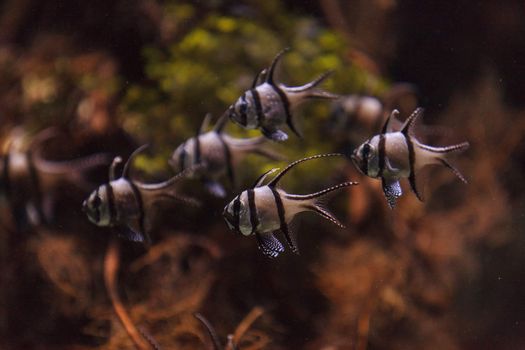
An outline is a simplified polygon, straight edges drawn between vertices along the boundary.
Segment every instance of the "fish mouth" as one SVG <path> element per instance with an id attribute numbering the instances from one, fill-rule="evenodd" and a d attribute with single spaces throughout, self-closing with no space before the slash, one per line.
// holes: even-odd
<path id="1" fill-rule="evenodd" d="M 352 162 L 359 172 L 363 175 L 367 175 L 365 171 L 363 171 L 364 164 L 358 156 L 354 154 L 353 153 L 350 157 L 352 161 Z"/>

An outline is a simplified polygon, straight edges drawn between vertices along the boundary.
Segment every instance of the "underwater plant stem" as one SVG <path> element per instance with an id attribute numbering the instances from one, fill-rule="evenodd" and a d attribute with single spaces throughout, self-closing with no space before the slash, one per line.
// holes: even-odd
<path id="1" fill-rule="evenodd" d="M 104 278 L 107 291 L 113 307 L 118 318 L 128 334 L 137 349 L 142 350 L 153 350 L 152 346 L 143 338 L 138 330 L 133 323 L 119 296 L 116 282 L 120 264 L 120 245 L 117 238 L 112 238 L 108 246 L 104 262 Z"/>
<path id="2" fill-rule="evenodd" d="M 234 343 L 239 344 L 240 340 L 242 337 L 251 326 L 264 312 L 264 310 L 260 307 L 254 307 L 245 317 L 239 324 L 236 329 L 234 333 L 233 338 Z"/>

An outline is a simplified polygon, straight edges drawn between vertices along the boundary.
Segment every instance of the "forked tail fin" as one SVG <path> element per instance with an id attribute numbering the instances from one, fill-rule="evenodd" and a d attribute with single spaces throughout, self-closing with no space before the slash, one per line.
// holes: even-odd
<path id="1" fill-rule="evenodd" d="M 424 150 L 426 155 L 431 157 L 433 159 L 429 163 L 437 164 L 441 164 L 450 169 L 462 182 L 467 183 L 467 181 L 460 171 L 450 163 L 450 156 L 463 152 L 469 148 L 469 142 L 464 142 L 459 144 L 443 147 L 436 147 L 419 144 L 417 145 L 423 150 Z"/>
<path id="2" fill-rule="evenodd" d="M 345 226 L 325 207 L 324 202 L 327 195 L 331 194 L 335 191 L 354 185 L 359 184 L 356 182 L 344 182 L 339 184 L 314 193 L 305 195 L 301 195 L 287 194 L 285 198 L 289 199 L 304 202 L 301 204 L 304 209 L 309 210 L 314 212 L 338 226 L 344 228 Z"/>

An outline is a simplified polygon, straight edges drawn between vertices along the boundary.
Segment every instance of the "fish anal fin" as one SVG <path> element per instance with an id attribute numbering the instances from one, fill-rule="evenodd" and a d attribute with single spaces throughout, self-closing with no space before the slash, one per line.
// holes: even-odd
<path id="1" fill-rule="evenodd" d="M 274 129 L 262 128 L 261 130 L 264 136 L 274 141 L 280 142 L 285 141 L 288 139 L 288 135 L 283 131 L 278 129 Z"/>
<path id="2" fill-rule="evenodd" d="M 273 233 L 256 233 L 256 237 L 259 250 L 268 257 L 272 258 L 276 258 L 280 253 L 284 252 L 284 248 L 281 242 L 277 239 Z"/>
<path id="3" fill-rule="evenodd" d="M 422 202 L 424 201 L 424 197 L 422 189 L 419 184 L 421 181 L 417 175 L 418 179 L 416 181 L 416 175 L 415 173 L 411 173 L 408 178 L 411 189 L 419 200 Z"/>
<path id="4" fill-rule="evenodd" d="M 288 223 L 283 227 L 282 226 L 280 230 L 285 237 L 286 240 L 289 246 L 293 253 L 298 254 L 299 254 L 299 250 L 297 240 L 297 235 L 296 230 L 297 226 L 297 222 L 296 220 L 292 220 L 292 221 Z"/>
<path id="5" fill-rule="evenodd" d="M 393 180 L 382 178 L 382 185 L 383 191 L 388 203 L 389 207 L 392 209 L 395 207 L 396 201 L 402 194 L 402 190 L 399 181 L 396 179 Z"/>

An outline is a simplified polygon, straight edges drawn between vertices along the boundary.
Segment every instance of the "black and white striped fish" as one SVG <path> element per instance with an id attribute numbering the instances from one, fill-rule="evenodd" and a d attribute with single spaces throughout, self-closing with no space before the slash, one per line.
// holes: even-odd
<path id="1" fill-rule="evenodd" d="M 301 162 L 331 156 L 340 156 L 340 154 L 323 154 L 300 159 L 290 164 L 270 181 L 266 185 L 262 185 L 266 177 L 278 169 L 273 169 L 260 176 L 252 187 L 244 191 L 232 200 L 224 209 L 223 215 L 229 228 L 245 236 L 256 235 L 259 249 L 268 257 L 275 257 L 284 251 L 283 244 L 274 236 L 278 231 L 282 232 L 291 250 L 298 254 L 298 249 L 295 232 L 291 229 L 290 224 L 297 214 L 304 211 L 312 211 L 339 226 L 344 227 L 320 202 L 323 197 L 332 192 L 358 183 L 355 182 L 345 182 L 315 193 L 304 195 L 288 194 L 283 190 L 276 187 L 281 178 L 292 168 Z"/>
<path id="2" fill-rule="evenodd" d="M 54 207 L 59 188 L 66 186 L 72 186 L 82 192 L 90 189 L 92 185 L 86 178 L 86 174 L 98 167 L 107 166 L 111 159 L 108 154 L 100 153 L 75 159 L 58 161 L 45 159 L 41 152 L 45 142 L 56 136 L 58 132 L 54 127 L 38 132 L 27 147 L 24 140 L 28 136 L 21 130 L 14 130 L 4 153 L 0 158 L 0 196 L 4 198 L 10 207 L 14 219 L 18 229 L 22 229 L 29 224 L 35 225 L 52 223 L 54 216 Z"/>
<path id="3" fill-rule="evenodd" d="M 422 144 L 411 133 L 411 129 L 417 119 L 423 112 L 423 108 L 417 108 L 406 120 L 399 131 L 391 131 L 390 122 L 400 113 L 395 109 L 384 124 L 380 134 L 374 136 L 359 146 L 353 153 L 351 157 L 354 164 L 363 174 L 373 178 L 381 178 L 383 190 L 390 208 L 395 207 L 396 199 L 402 195 L 402 190 L 399 182 L 400 178 L 408 178 L 412 190 L 421 201 L 422 194 L 419 189 L 417 179 L 418 171 L 429 165 L 440 164 L 450 169 L 461 180 L 465 183 L 467 182 L 460 172 L 450 164 L 448 158 L 450 154 L 462 152 L 469 147 L 469 142 L 464 142 L 459 144 L 443 147 L 435 147 Z"/>
<path id="4" fill-rule="evenodd" d="M 330 72 L 325 73 L 315 80 L 302 86 L 296 87 L 290 87 L 274 81 L 274 72 L 277 64 L 286 50 L 282 50 L 274 59 L 269 69 L 262 72 L 257 75 L 250 89 L 243 93 L 241 97 L 228 109 L 227 113 L 233 121 L 247 129 L 260 129 L 266 137 L 275 141 L 284 141 L 289 137 L 281 128 L 285 123 L 297 136 L 302 137 L 295 124 L 293 117 L 293 113 L 297 106 L 308 100 L 313 98 L 332 99 L 338 98 L 339 96 L 319 89 L 315 89 L 319 84 L 327 78 Z M 265 75 L 263 82 L 259 84 L 259 79 L 261 75 Z"/>
<path id="5" fill-rule="evenodd" d="M 207 114 L 196 136 L 189 139 L 180 145 L 173 153 L 169 161 L 172 168 L 177 172 L 200 165 L 197 171 L 188 174 L 188 176 L 200 178 L 211 193 L 219 197 L 225 197 L 226 193 L 225 189 L 217 180 L 226 174 L 232 186 L 234 186 L 235 178 L 234 165 L 240 161 L 243 157 L 250 153 L 264 156 L 270 159 L 278 160 L 283 158 L 264 147 L 267 140 L 263 137 L 248 138 L 242 139 L 232 137 L 226 134 L 223 130 L 228 119 L 226 115 L 223 115 L 211 131 L 205 132 L 211 116 Z"/>
<path id="6" fill-rule="evenodd" d="M 146 144 L 133 152 L 124 166 L 121 177 L 117 178 L 115 169 L 123 162 L 119 156 L 114 159 L 109 172 L 110 182 L 102 185 L 92 192 L 88 198 L 83 202 L 83 210 L 87 215 L 89 220 L 96 225 L 122 228 L 119 234 L 131 241 L 150 243 L 149 232 L 151 228 L 151 219 L 156 204 L 162 200 L 177 200 L 193 204 L 194 200 L 176 193 L 175 184 L 186 174 L 182 172 L 166 181 L 153 184 L 146 184 L 130 179 L 130 166 L 135 156 L 144 149 Z"/>

